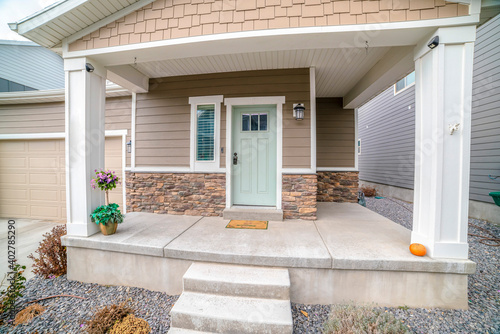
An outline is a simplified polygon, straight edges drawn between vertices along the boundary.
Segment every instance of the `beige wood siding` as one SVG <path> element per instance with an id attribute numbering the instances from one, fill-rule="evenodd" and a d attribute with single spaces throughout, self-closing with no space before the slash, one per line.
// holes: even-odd
<path id="1" fill-rule="evenodd" d="M 254 30 L 285 28 L 358 24 L 422 20 L 469 15 L 469 6 L 440 0 L 371 1 L 287 0 L 231 0 L 205 1 L 195 0 L 173 1 L 158 0 L 89 34 L 70 44 L 69 51 L 76 51 L 185 37 Z"/>
<path id="2" fill-rule="evenodd" d="M 65 194 L 65 147 L 63 139 L 53 139 L 49 140 L 0 140 L 0 217 L 7 218 L 27 218 L 59 221 L 66 219 Z M 121 137 L 111 137 L 106 139 L 106 150 L 105 165 L 107 169 L 114 170 L 120 177 L 122 174 L 122 154 Z M 110 201 L 123 206 L 122 184 L 110 193 Z"/>
<path id="3" fill-rule="evenodd" d="M 55 102 L 53 103 L 45 103 L 23 104 L 0 105 L 0 134 L 16 134 L 65 132 L 65 124 L 64 119 L 65 115 L 64 102 Z M 105 130 L 127 130 L 127 143 L 130 139 L 131 133 L 131 96 L 106 98 L 106 107 Z M 127 166 L 130 166 L 130 154 L 127 154 L 126 159 Z"/>
<path id="4" fill-rule="evenodd" d="M 189 167 L 190 125 L 190 106 L 188 102 L 189 97 L 195 96 L 222 95 L 226 98 L 237 97 L 271 96 L 285 96 L 286 102 L 283 108 L 283 168 L 310 168 L 310 112 L 309 69 L 294 69 L 288 70 L 251 71 L 164 78 L 151 80 L 149 93 L 137 94 L 136 129 L 136 166 Z M 221 117 L 221 145 L 224 149 L 224 154 L 221 154 L 221 166 L 225 167 L 226 121 L 226 108 L 222 104 Z M 301 122 L 293 120 L 292 115 L 293 103 L 304 103 L 306 107 L 305 120 Z"/>
<path id="5" fill-rule="evenodd" d="M 12 134 L 39 133 L 64 132 L 65 123 L 64 122 L 64 102 L 56 102 L 54 103 L 20 104 L 14 105 L 0 105 L 0 134 Z"/>
<path id="6" fill-rule="evenodd" d="M 126 97 L 106 98 L 105 125 L 105 130 L 120 130 L 127 129 L 126 143 L 131 140 L 131 113 L 132 105 L 131 96 L 124 96 Z M 130 166 L 131 158 L 131 154 L 126 153 L 126 166 Z"/>
<path id="7" fill-rule="evenodd" d="M 317 120 L 317 167 L 355 167 L 355 114 L 353 109 L 343 109 L 343 105 L 342 98 L 319 98 L 316 100 Z"/>

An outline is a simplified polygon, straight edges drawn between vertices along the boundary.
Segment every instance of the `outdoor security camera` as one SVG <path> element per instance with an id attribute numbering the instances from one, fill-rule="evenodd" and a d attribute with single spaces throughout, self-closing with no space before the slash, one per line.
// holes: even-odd
<path id="1" fill-rule="evenodd" d="M 94 67 L 89 63 L 86 63 L 85 67 L 87 72 L 92 72 L 94 71 Z"/>
<path id="2" fill-rule="evenodd" d="M 427 46 L 431 49 L 433 49 L 439 45 L 439 36 L 434 36 L 436 37 L 433 37 L 430 41 Z"/>

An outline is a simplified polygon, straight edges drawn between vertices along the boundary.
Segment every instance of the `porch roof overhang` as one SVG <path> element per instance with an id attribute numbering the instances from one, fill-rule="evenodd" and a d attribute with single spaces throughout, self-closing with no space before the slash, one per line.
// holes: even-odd
<path id="1" fill-rule="evenodd" d="M 62 54 L 65 59 L 82 57 L 106 67 L 109 79 L 135 92 L 146 92 L 148 79 L 167 76 L 268 69 L 316 67 L 316 89 L 318 97 L 344 97 L 344 107 L 356 108 L 413 70 L 412 48 L 423 39 L 428 38 L 438 27 L 475 25 L 480 22 L 481 6 L 478 1 L 470 1 L 470 16 L 430 20 L 368 24 L 260 30 L 190 37 L 71 52 L 67 48 L 71 42 L 154 1 L 152 0 L 63 0 L 27 18 L 10 25 L 12 29 L 27 38 Z M 368 53 L 364 50 L 368 41 Z"/>

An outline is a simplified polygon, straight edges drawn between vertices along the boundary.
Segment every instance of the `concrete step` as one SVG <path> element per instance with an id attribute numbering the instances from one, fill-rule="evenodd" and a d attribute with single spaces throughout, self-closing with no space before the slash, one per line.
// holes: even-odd
<path id="1" fill-rule="evenodd" d="M 170 327 L 168 334 L 212 334 L 209 332 L 203 332 L 194 330 L 182 329 L 183 328 Z"/>
<path id="2" fill-rule="evenodd" d="M 190 292 L 185 291 L 181 295 L 171 310 L 171 321 L 172 327 L 209 332 L 220 333 L 235 333 L 248 334 L 255 333 L 290 334 L 293 330 L 293 324 L 290 301 L 288 300 L 282 300 L 236 297 Z"/>
<path id="3" fill-rule="evenodd" d="M 224 264 L 200 263 L 193 263 L 183 277 L 184 287 L 184 291 L 206 293 L 222 295 L 245 297 L 275 299 L 286 300 L 290 300 L 290 282 L 288 269 L 244 266 Z"/>
<path id="4" fill-rule="evenodd" d="M 223 219 L 246 220 L 252 220 L 275 221 L 283 221 L 283 210 L 272 209 L 264 208 L 257 208 L 235 207 L 223 210 Z"/>

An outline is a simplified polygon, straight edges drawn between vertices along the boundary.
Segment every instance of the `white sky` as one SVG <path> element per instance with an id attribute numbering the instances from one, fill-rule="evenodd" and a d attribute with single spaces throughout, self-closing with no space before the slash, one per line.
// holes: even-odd
<path id="1" fill-rule="evenodd" d="M 27 40 L 11 30 L 7 24 L 18 21 L 50 5 L 59 0 L 0 0 L 0 39 L 15 40 Z"/>

